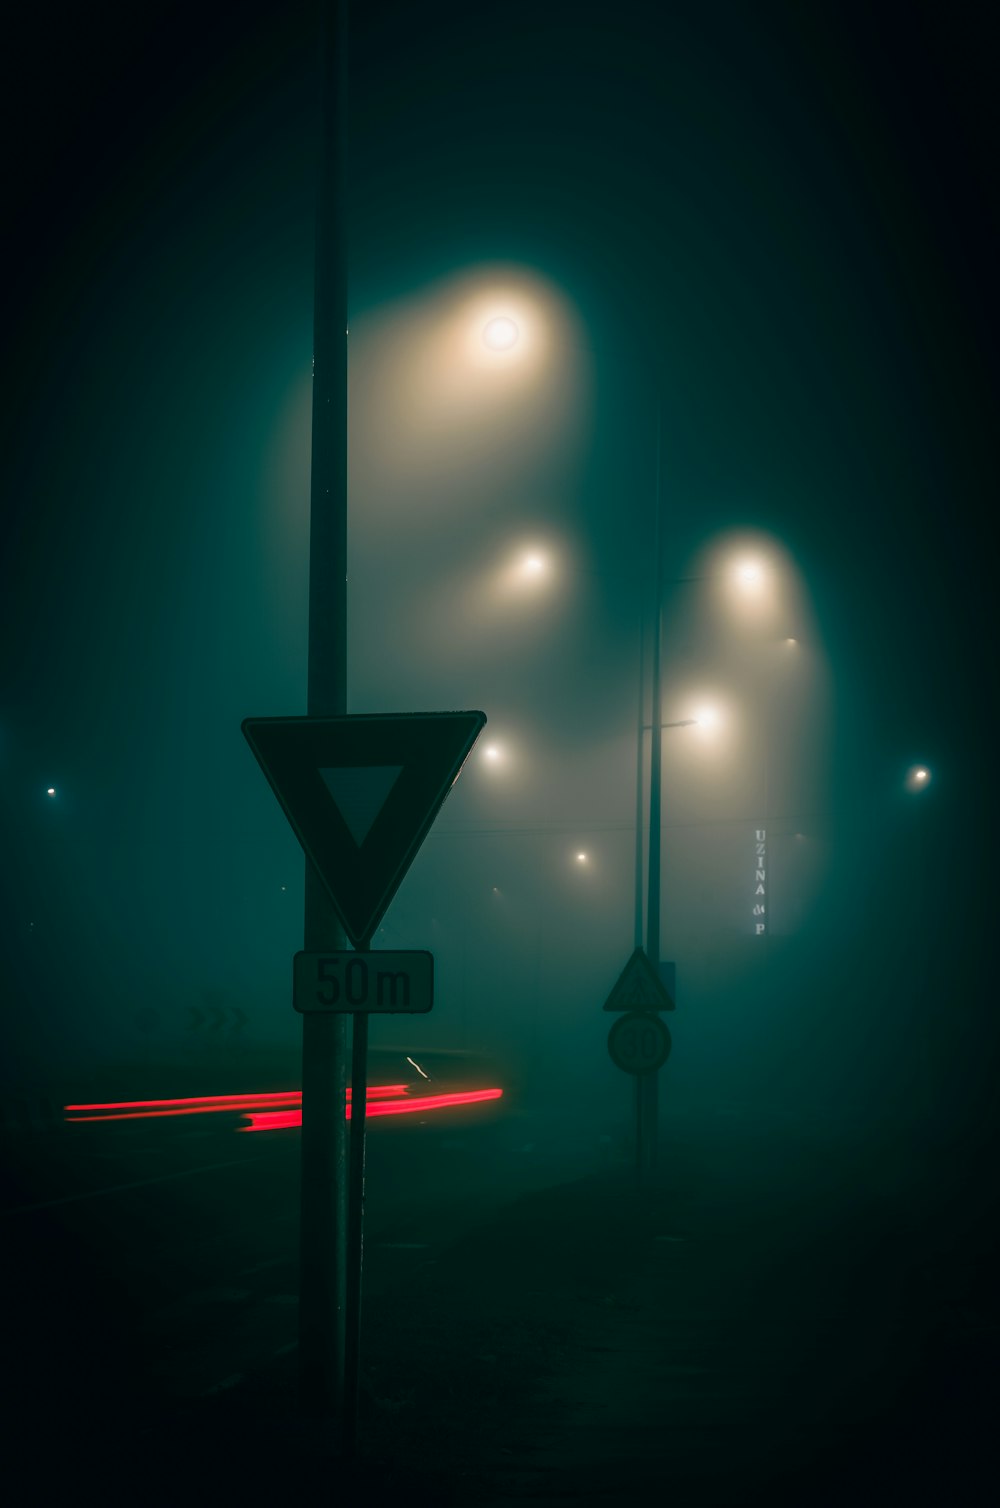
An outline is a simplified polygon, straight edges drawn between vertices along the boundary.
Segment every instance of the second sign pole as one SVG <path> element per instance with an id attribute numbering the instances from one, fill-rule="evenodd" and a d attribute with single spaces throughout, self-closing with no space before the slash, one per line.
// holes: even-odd
<path id="1" fill-rule="evenodd" d="M 347 1242 L 347 1281 L 344 1427 L 343 1451 L 346 1458 L 352 1459 L 357 1453 L 360 1394 L 360 1357 L 364 1203 L 367 1097 L 368 1013 L 356 1010 L 353 1014 L 350 1107 L 350 1128 Z M 368 952 L 371 946 L 371 937 L 363 939 L 359 952 Z"/>

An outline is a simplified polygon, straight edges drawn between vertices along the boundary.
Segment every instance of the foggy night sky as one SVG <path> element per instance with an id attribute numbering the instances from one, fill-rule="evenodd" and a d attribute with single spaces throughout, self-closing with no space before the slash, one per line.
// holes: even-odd
<path id="1" fill-rule="evenodd" d="M 604 1083 L 604 997 L 631 949 L 637 596 L 648 590 L 656 382 L 665 404 L 662 521 L 667 577 L 693 576 L 729 533 L 773 540 L 788 570 L 789 634 L 801 635 L 800 682 L 782 686 L 689 583 L 668 591 L 664 717 L 689 684 L 730 688 L 746 740 L 713 787 L 711 761 L 666 735 L 663 953 L 679 965 L 672 1074 L 695 1093 L 817 1093 L 920 1115 L 919 1105 L 976 1113 L 988 1098 L 994 988 L 985 957 L 991 923 L 994 657 L 996 123 L 985 7 L 880 4 L 354 5 L 351 65 L 351 710 L 485 709 L 507 772 L 472 761 L 386 919 L 385 946 L 430 947 L 439 960 L 440 1000 L 415 1030 L 444 1045 L 497 1046 L 516 1065 L 535 1052 Z M 243 716 L 304 712 L 313 241 L 318 73 L 313 7 L 152 5 L 121 22 L 117 8 L 61 6 L 19 21 L 8 46 L 1 762 L 4 818 L 4 1081 L 43 1082 L 52 1065 L 191 1055 L 190 1009 L 210 1001 L 245 1008 L 253 1041 L 294 1043 L 289 957 L 301 943 L 302 858 L 239 732 Z M 408 409 L 404 379 L 464 291 L 499 275 L 545 291 L 557 335 L 544 388 L 463 417 L 444 402 L 428 432 Z M 774 931 L 765 960 L 747 932 L 751 833 L 765 804 L 774 841 L 814 843 L 815 871 L 773 864 Z M 498 574 L 536 542 L 556 562 L 550 594 L 502 596 Z M 932 769 L 933 787 L 914 800 L 902 780 L 917 761 Z M 921 1031 L 933 1045 L 932 1088 L 913 1042 Z M 764 699 L 768 701 L 767 798 L 760 792 Z"/>

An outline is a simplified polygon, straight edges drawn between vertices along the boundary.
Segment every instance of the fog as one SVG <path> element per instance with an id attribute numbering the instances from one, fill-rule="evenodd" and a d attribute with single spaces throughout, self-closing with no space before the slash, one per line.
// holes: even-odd
<path id="1" fill-rule="evenodd" d="M 697 1112 L 782 1110 L 942 1134 L 983 1123 L 995 1031 L 984 1001 L 988 879 L 982 723 L 989 625 L 981 522 L 991 466 L 980 420 L 984 360 L 957 254 L 919 193 L 932 191 L 872 55 L 856 65 L 875 143 L 901 202 L 888 214 L 852 125 L 816 83 L 817 54 L 775 15 L 791 63 L 761 37 L 746 42 L 769 84 L 769 108 L 697 11 L 659 23 L 637 13 L 599 96 L 600 45 L 576 35 L 570 75 L 546 73 L 561 50 L 555 18 L 536 35 L 515 6 L 513 56 L 538 45 L 501 122 L 472 87 L 490 57 L 489 25 L 474 18 L 461 49 L 449 7 L 430 7 L 414 46 L 424 105 L 405 92 L 404 7 L 357 15 L 351 209 L 349 711 L 485 710 L 489 724 L 383 921 L 376 946 L 432 950 L 438 986 L 430 1017 L 373 1021 L 372 1043 L 493 1053 L 513 1098 L 628 1128 L 632 1085 L 608 1060 L 606 997 L 635 945 L 636 757 L 648 782 L 657 403 L 662 405 L 663 721 L 700 723 L 663 730 L 661 954 L 677 969 L 672 1057 L 661 1078 L 663 1103 Z M 301 1027 L 290 1003 L 292 954 L 302 945 L 303 855 L 239 732 L 243 717 L 305 713 L 316 73 L 307 10 L 249 17 L 241 40 L 211 25 L 197 66 L 169 17 L 114 43 L 100 92 L 57 92 L 58 135 L 36 130 L 19 185 L 21 305 L 12 326 L 5 474 L 5 690 L 0 733 L 5 805 L 4 1088 L 50 1094 L 123 1065 L 184 1083 L 194 1067 L 251 1073 L 269 1051 L 294 1059 Z M 184 86 L 140 97 L 138 76 L 165 45 Z M 520 337 L 508 352 L 490 351 L 481 334 L 493 317 L 513 319 Z M 958 228 L 974 219 L 969 182 L 954 187 Z M 29 74 L 40 70 L 40 37 L 28 37 Z M 113 128 L 119 108 L 133 123 L 127 146 Z M 649 792 L 640 799 L 644 867 Z"/>

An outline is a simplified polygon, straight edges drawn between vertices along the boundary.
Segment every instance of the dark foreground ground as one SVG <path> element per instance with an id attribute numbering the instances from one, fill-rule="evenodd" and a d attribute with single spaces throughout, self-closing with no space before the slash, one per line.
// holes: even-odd
<path id="1" fill-rule="evenodd" d="M 677 1508 L 717 1505 L 976 1504 L 995 1501 L 998 1328 L 992 1186 L 952 1148 L 947 1157 L 925 1147 L 830 1134 L 796 1121 L 762 1123 L 747 1117 L 688 1124 L 666 1118 L 660 1166 L 649 1188 L 637 1190 L 624 1151 L 526 1190 L 463 1188 L 464 1209 L 431 1240 L 413 1218 L 374 1211 L 365 1315 L 360 1459 L 350 1468 L 298 1413 L 295 1394 L 294 1303 L 274 1294 L 268 1344 L 246 1351 L 234 1372 L 188 1398 L 177 1388 L 150 1389 L 142 1358 L 130 1351 L 128 1312 L 90 1272 L 84 1286 L 52 1259 L 38 1282 L 61 1288 L 46 1313 L 74 1317 L 58 1341 L 34 1311 L 26 1320 L 39 1344 L 8 1373 L 6 1476 L 22 1484 L 9 1502 L 275 1502 L 469 1505 L 669 1503 Z M 260 1304 L 236 1287 L 245 1331 Z M 224 1304 L 212 1311 L 222 1352 L 228 1344 Z M 171 1346 L 168 1321 L 158 1344 Z"/>

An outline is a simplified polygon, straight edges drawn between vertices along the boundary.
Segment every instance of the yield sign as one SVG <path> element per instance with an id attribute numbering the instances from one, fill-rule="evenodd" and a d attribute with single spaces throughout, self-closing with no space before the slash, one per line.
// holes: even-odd
<path id="1" fill-rule="evenodd" d="M 675 1010 L 674 1001 L 641 948 L 636 947 L 602 1008 L 609 1011 Z"/>
<path id="2" fill-rule="evenodd" d="M 306 854 L 323 881 L 346 932 L 356 947 L 367 945 L 487 720 L 481 711 L 327 717 L 249 718 L 242 723 L 243 732 Z"/>

